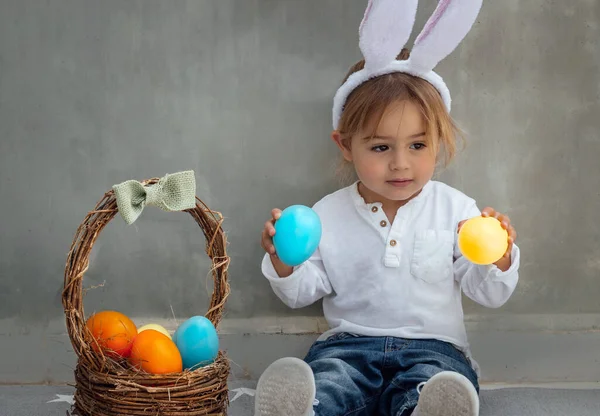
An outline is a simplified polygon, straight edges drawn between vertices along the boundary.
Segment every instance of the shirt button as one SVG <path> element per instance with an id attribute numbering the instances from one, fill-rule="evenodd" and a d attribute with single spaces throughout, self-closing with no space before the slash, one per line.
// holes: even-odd
<path id="1" fill-rule="evenodd" d="M 387 224 L 388 223 L 384 220 L 383 219 L 380 223 L 381 228 L 382 227 L 385 227 Z"/>
<path id="2" fill-rule="evenodd" d="M 371 209 L 373 213 L 376 213 L 378 211 L 378 207 L 377 206 L 373 206 Z"/>
<path id="3" fill-rule="evenodd" d="M 391 246 L 396 246 L 397 242 L 396 240 L 391 240 L 390 243 Z"/>

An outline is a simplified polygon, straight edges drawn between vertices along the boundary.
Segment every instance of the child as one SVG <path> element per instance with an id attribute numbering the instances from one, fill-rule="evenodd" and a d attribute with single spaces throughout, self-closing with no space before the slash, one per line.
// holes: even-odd
<path id="1" fill-rule="evenodd" d="M 479 410 L 478 366 L 471 357 L 463 319 L 461 292 L 484 306 L 496 308 L 508 301 L 518 281 L 519 249 L 513 244 L 516 234 L 508 217 L 490 208 L 479 211 L 474 200 L 455 189 L 432 179 L 437 161 L 452 158 L 458 131 L 450 116 L 450 95 L 442 79 L 431 69 L 458 45 L 476 19 L 482 0 L 442 1 L 416 41 L 411 57 L 405 49 L 398 55 L 397 45 L 403 45 L 409 37 L 417 7 L 416 0 L 381 0 L 369 2 L 360 31 L 360 44 L 365 60 L 354 65 L 334 98 L 334 140 L 346 161 L 352 163 L 359 181 L 328 195 L 313 206 L 321 219 L 323 230 L 319 248 L 306 263 L 292 268 L 279 261 L 272 240 L 280 210 L 274 210 L 262 233 L 262 245 L 266 252 L 261 268 L 276 294 L 291 308 L 301 308 L 323 298 L 324 313 L 331 329 L 320 336 L 303 361 L 288 357 L 274 362 L 258 380 L 255 413 L 262 416 L 363 415 L 476 416 Z M 465 219 L 480 215 L 496 217 L 509 234 L 506 256 L 492 266 L 470 264 L 457 249 L 457 233 Z"/>

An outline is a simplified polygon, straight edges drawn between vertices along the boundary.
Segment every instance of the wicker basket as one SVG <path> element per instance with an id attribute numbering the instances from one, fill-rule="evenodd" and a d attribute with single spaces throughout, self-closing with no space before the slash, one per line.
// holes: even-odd
<path id="1" fill-rule="evenodd" d="M 164 375 L 152 375 L 134 370 L 124 363 L 120 363 L 93 351 L 91 346 L 94 341 L 91 334 L 87 329 L 83 306 L 82 279 L 88 268 L 90 252 L 99 234 L 118 212 L 115 195 L 112 190 L 105 194 L 94 210 L 87 215 L 77 231 L 67 258 L 64 280 L 63 303 L 68 333 L 78 358 L 75 373 L 75 402 L 73 414 L 87 416 L 143 415 L 148 416 L 163 415 L 168 416 L 225 415 L 228 404 L 228 393 L 227 380 L 229 373 L 229 362 L 221 351 L 213 364 L 191 371 L 187 370 L 181 373 Z M 206 252 L 213 262 L 212 274 L 214 281 L 214 290 L 206 317 L 217 327 L 220 322 L 224 305 L 229 293 L 228 274 L 229 258 L 226 253 L 227 238 L 221 227 L 223 219 L 220 213 L 211 210 L 196 196 L 196 207 L 185 211 L 195 219 L 206 237 Z M 157 178 L 143 181 L 143 185 L 152 185 L 158 182 Z"/>

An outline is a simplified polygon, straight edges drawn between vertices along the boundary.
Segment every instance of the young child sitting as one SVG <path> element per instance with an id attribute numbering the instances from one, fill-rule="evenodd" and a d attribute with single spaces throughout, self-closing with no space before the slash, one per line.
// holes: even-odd
<path id="1" fill-rule="evenodd" d="M 291 308 L 301 308 L 323 299 L 324 315 L 330 327 L 314 344 L 304 359 L 286 358 L 276 361 L 262 375 L 257 388 L 255 413 L 262 416 L 363 415 L 476 416 L 479 410 L 478 366 L 471 356 L 463 319 L 461 293 L 482 305 L 497 309 L 509 299 L 518 282 L 519 250 L 513 243 L 517 235 L 508 217 L 488 207 L 481 212 L 473 199 L 445 184 L 431 180 L 438 162 L 452 159 L 458 130 L 450 115 L 450 95 L 442 79 L 431 69 L 457 46 L 470 29 L 481 7 L 481 0 L 442 1 L 416 41 L 412 53 L 398 49 L 409 39 L 418 1 L 370 0 L 360 31 L 360 45 L 365 59 L 353 65 L 334 99 L 334 130 L 331 136 L 346 161 L 353 165 L 358 181 L 323 198 L 313 206 L 321 220 L 323 233 L 319 247 L 308 261 L 293 268 L 279 261 L 272 240 L 281 210 L 275 209 L 262 234 L 262 245 L 266 252 L 261 269 L 279 298 Z M 497 218 L 508 232 L 508 249 L 503 258 L 492 265 L 475 265 L 463 257 L 457 247 L 457 233 L 465 219 L 483 215 Z"/>

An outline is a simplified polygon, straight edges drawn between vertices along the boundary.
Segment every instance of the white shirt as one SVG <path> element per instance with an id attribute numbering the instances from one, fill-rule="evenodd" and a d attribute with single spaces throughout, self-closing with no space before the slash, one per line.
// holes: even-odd
<path id="1" fill-rule="evenodd" d="M 436 181 L 429 181 L 420 194 L 399 209 L 393 223 L 390 224 L 379 202 L 367 204 L 358 192 L 358 182 L 324 197 L 312 207 L 322 222 L 322 237 L 318 248 L 308 261 L 296 267 L 289 277 L 279 278 L 267 253 L 263 258 L 262 271 L 278 297 L 291 308 L 303 308 L 322 298 L 324 314 L 330 329 L 320 336 L 321 341 L 334 333 L 345 332 L 367 336 L 388 336 L 412 339 L 432 338 L 452 343 L 467 355 L 479 374 L 477 363 L 471 357 L 463 317 L 461 290 L 470 298 L 482 305 L 493 308 L 499 307 L 507 301 L 517 285 L 520 254 L 519 248 L 513 244 L 511 267 L 505 273 L 494 265 L 484 266 L 472 264 L 461 255 L 457 243 L 457 228 L 459 221 L 481 215 L 475 201 L 454 188 Z"/>

